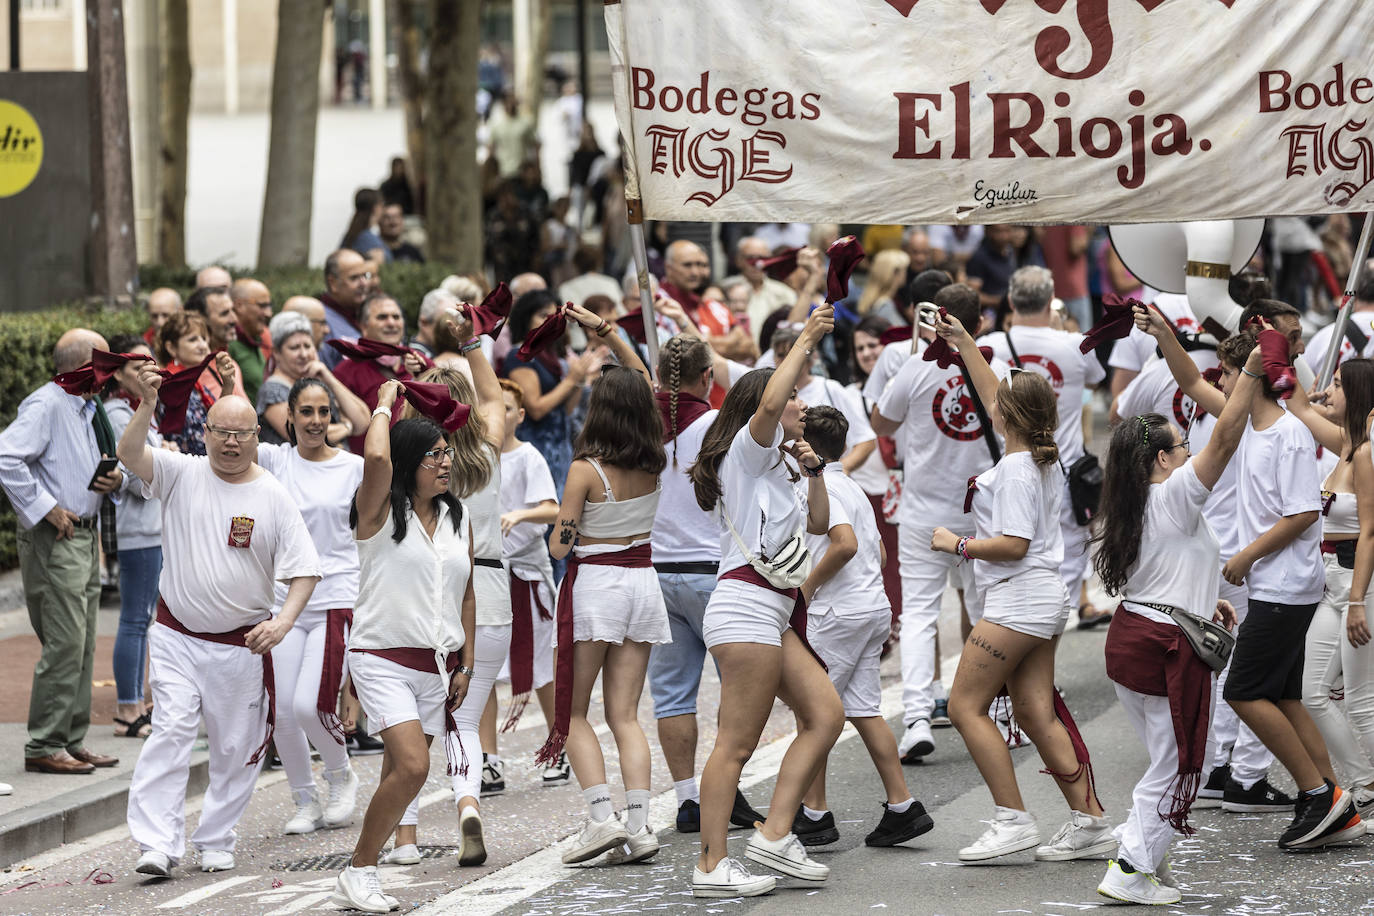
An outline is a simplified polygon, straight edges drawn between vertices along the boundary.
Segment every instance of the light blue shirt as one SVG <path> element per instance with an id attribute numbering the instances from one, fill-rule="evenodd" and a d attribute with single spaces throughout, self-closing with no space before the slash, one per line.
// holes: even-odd
<path id="1" fill-rule="evenodd" d="M 85 518 L 96 516 L 104 495 L 87 489 L 101 457 L 92 423 L 96 407 L 92 401 L 67 393 L 50 381 L 24 399 L 13 422 L 0 435 L 0 483 L 13 506 L 23 529 L 32 529 L 56 505 Z"/>

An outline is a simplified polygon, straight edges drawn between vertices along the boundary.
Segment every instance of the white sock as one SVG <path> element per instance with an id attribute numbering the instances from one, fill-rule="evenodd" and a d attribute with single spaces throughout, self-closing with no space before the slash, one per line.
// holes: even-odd
<path id="1" fill-rule="evenodd" d="M 822 810 L 811 809 L 803 804 L 801 810 L 805 817 L 812 821 L 818 821 L 824 817 L 828 813 L 828 809 L 820 809 Z"/>
<path id="2" fill-rule="evenodd" d="M 608 785 L 603 783 L 599 785 L 589 787 L 583 790 L 584 799 L 588 805 L 591 819 L 598 823 L 606 821 L 613 815 L 614 811 L 611 801 Z"/>
<path id="3" fill-rule="evenodd" d="M 887 803 L 887 810 L 900 814 L 909 810 L 914 801 L 913 797 L 909 797 L 904 801 L 897 804 Z"/>
<path id="4" fill-rule="evenodd" d="M 1000 806 L 994 806 L 998 815 L 1005 813 L 1013 815 L 1011 822 L 1018 824 L 1023 824 L 1030 823 L 1033 819 L 1027 811 Z"/>
<path id="5" fill-rule="evenodd" d="M 494 767 L 499 768 L 501 764 L 501 757 L 497 754 L 487 754 L 483 753 L 483 763 Z"/>
<path id="6" fill-rule="evenodd" d="M 674 782 L 674 789 L 678 805 L 680 806 L 686 801 L 690 801 L 699 802 L 699 786 L 694 776 L 689 778 Z"/>
<path id="7" fill-rule="evenodd" d="M 480 817 L 480 813 L 476 806 L 468 804 L 460 809 L 459 814 L 460 819 L 466 815 L 469 810 Z"/>
<path id="8" fill-rule="evenodd" d="M 650 789 L 627 789 L 625 793 L 627 802 L 626 821 L 626 831 L 630 834 L 637 834 L 647 826 L 648 808 Z"/>
<path id="9" fill-rule="evenodd" d="M 325 770 L 325 778 L 332 784 L 342 783 L 346 781 L 351 769 L 348 764 L 337 770 Z"/>

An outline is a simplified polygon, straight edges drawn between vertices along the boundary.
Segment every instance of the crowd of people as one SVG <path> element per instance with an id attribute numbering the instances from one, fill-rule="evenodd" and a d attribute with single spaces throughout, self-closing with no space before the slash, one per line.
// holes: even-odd
<path id="1" fill-rule="evenodd" d="M 153 290 L 143 338 L 67 331 L 53 352 L 55 379 L 31 394 L 0 438 L 0 482 L 18 514 L 25 595 L 44 652 L 34 674 L 26 769 L 76 775 L 119 762 L 86 750 L 101 553 L 118 558 L 121 615 L 115 654 L 118 735 L 147 741 L 133 773 L 128 816 L 142 874 L 169 877 L 186 854 L 185 791 L 191 748 L 203 719 L 210 747 L 210 789 L 192 842 L 205 872 L 234 868 L 235 832 L 263 761 L 277 755 L 295 802 L 284 834 L 350 826 L 359 814 L 359 781 L 348 755 L 381 751 L 382 769 L 333 902 L 366 913 L 394 910 L 377 865 L 419 862 L 418 800 L 436 737 L 444 746 L 460 828 L 459 865 L 480 865 L 501 838 L 483 825 L 482 802 L 505 788 L 499 736 L 537 699 L 548 729 L 537 759 L 545 786 L 577 781 L 587 804 L 587 824 L 562 852 L 564 863 L 646 861 L 660 850 L 650 811 L 652 752 L 637 715 L 646 683 L 678 807 L 674 829 L 702 838 L 690 889 L 702 898 L 767 894 L 781 875 L 820 885 L 830 870 L 807 852 L 841 836 L 826 796 L 826 759 L 846 720 L 858 729 L 882 782 L 882 814 L 864 835 L 868 846 L 902 845 L 935 827 L 903 768 L 937 753 L 936 728 L 955 727 L 990 792 L 994 818 L 981 836 L 957 836 L 959 861 L 976 865 L 1032 849 L 1038 861 L 1110 858 L 1099 893 L 1138 904 L 1178 902 L 1167 851 L 1196 806 L 1292 814 L 1278 845 L 1303 850 L 1358 838 L 1374 802 L 1374 719 L 1364 598 L 1374 566 L 1374 476 L 1368 422 L 1374 399 L 1373 281 L 1359 288 L 1354 322 L 1305 339 L 1302 314 L 1253 269 L 1230 282 L 1241 329 L 1218 341 L 1200 337 L 1186 297 L 1144 291 L 1088 227 L 914 227 L 839 239 L 839 226 L 766 224 L 736 237 L 732 274 L 718 278 L 708 248 L 657 227 L 654 321 L 643 319 L 635 275 L 617 283 L 594 250 L 559 284 L 553 271 L 450 277 L 422 298 L 414 327 L 385 287 L 386 252 L 345 246 L 326 258 L 320 295 L 276 302 L 265 284 L 206 267 L 189 296 Z M 1055 684 L 1055 651 L 1068 626 L 1107 629 L 1107 673 L 1150 758 L 1125 819 L 1109 820 L 1098 799 L 1090 752 Z M 754 809 L 738 783 L 777 699 L 797 720 L 765 814 Z M 1069 808 L 1062 828 L 1043 836 L 1019 789 L 1009 748 L 1032 742 Z M 948 588 L 961 599 L 964 649 L 946 694 L 936 627 Z M 881 716 L 880 659 L 899 653 L 903 712 L 898 735 Z M 1303 391 L 1292 366 L 1340 345 L 1339 370 L 1327 391 Z M 1101 387 L 1113 425 L 1097 492 L 1090 451 L 1093 390 Z M 722 682 L 719 708 L 699 711 L 698 690 L 708 654 Z M 1135 291 L 1132 321 L 1103 321 L 1103 293 Z M 603 716 L 618 758 L 621 807 L 592 714 Z M 716 739 L 698 770 L 697 715 L 717 717 Z M 753 829 L 743 854 L 765 874 L 726 854 L 729 829 Z M 1093 571 L 1118 607 L 1097 609 L 1085 596 Z M 1289 797 L 1266 778 L 1276 758 L 1298 789 Z"/>

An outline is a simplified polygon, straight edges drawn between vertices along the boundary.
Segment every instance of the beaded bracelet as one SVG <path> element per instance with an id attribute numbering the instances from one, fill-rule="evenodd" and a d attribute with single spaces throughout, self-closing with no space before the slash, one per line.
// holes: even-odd
<path id="1" fill-rule="evenodd" d="M 481 346 L 481 342 L 480 337 L 474 337 L 459 347 L 459 352 L 465 354 Z"/>
<path id="2" fill-rule="evenodd" d="M 607 336 L 611 329 L 610 323 L 603 319 L 601 325 L 596 328 L 594 332 L 597 336 L 603 338 Z"/>
<path id="3" fill-rule="evenodd" d="M 389 420 L 392 418 L 392 412 L 390 408 L 385 406 L 378 406 L 373 410 L 372 415 L 375 419 L 376 416 L 384 414 Z"/>
<path id="4" fill-rule="evenodd" d="M 956 553 L 964 560 L 972 560 L 967 551 L 967 545 L 973 539 L 968 536 L 963 536 L 958 541 L 956 547 Z"/>

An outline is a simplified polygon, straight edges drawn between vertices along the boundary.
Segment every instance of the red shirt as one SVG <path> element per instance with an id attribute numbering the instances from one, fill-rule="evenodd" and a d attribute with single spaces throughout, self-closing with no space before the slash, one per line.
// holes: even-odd
<path id="1" fill-rule="evenodd" d="M 1062 300 L 1080 299 L 1089 296 L 1087 268 L 1087 246 L 1088 230 L 1082 225 L 1050 226 L 1044 228 L 1041 239 L 1041 247 L 1046 265 L 1053 275 L 1055 295 Z M 1075 256 L 1070 252 L 1074 243 L 1084 244 L 1083 253 Z"/>
<path id="2" fill-rule="evenodd" d="M 335 376 L 341 383 L 365 402 L 370 412 L 377 407 L 379 389 L 384 382 L 392 378 L 409 381 L 412 377 L 401 362 L 394 371 L 375 360 L 359 360 L 345 357 L 333 370 Z M 349 437 L 349 447 L 356 454 L 362 454 L 366 433 L 365 429 L 362 434 Z M 401 417 L 398 409 L 393 416 L 393 425 Z"/>
<path id="3" fill-rule="evenodd" d="M 667 295 L 679 303 L 704 335 L 711 337 L 726 336 L 734 323 L 732 314 L 724 304 L 711 300 L 707 300 L 695 293 L 680 289 L 666 281 L 662 281 L 659 288 Z"/>

